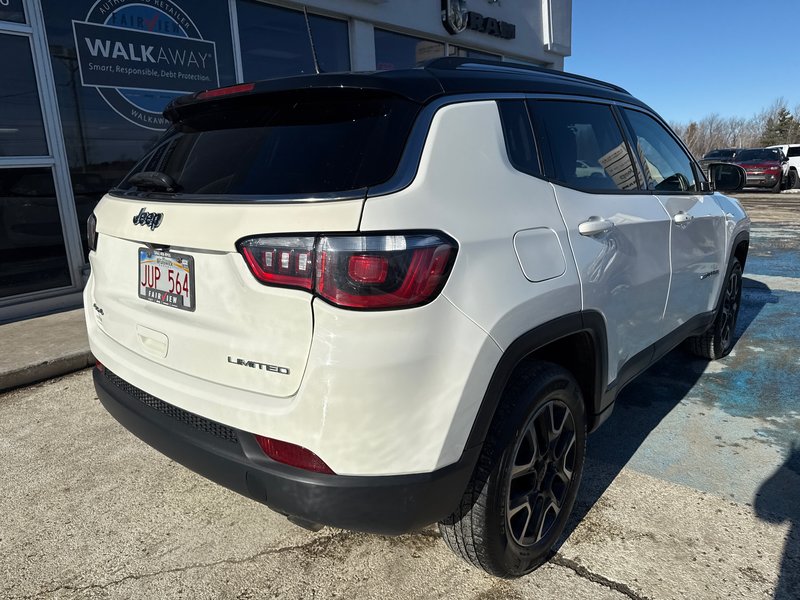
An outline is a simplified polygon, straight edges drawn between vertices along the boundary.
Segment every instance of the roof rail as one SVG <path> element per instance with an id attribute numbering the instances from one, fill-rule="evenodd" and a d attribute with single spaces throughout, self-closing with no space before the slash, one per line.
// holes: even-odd
<path id="1" fill-rule="evenodd" d="M 599 86 L 618 92 L 631 95 L 626 89 L 610 83 L 584 76 L 539 66 L 516 63 L 474 58 L 446 57 L 430 60 L 423 65 L 425 69 L 458 69 L 491 72 L 504 72 L 523 76 L 529 73 L 540 73 Z"/>

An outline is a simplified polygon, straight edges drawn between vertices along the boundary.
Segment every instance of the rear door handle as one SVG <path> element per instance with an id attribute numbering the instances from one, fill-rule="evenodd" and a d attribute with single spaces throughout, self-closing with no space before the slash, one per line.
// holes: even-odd
<path id="1" fill-rule="evenodd" d="M 610 231 L 614 226 L 613 222 L 609 220 L 603 219 L 597 216 L 591 216 L 588 220 L 579 224 L 578 229 L 579 233 L 584 236 L 593 236 Z"/>
<path id="2" fill-rule="evenodd" d="M 681 211 L 673 216 L 673 222 L 680 225 L 688 223 L 693 220 L 693 216 L 682 211 Z"/>

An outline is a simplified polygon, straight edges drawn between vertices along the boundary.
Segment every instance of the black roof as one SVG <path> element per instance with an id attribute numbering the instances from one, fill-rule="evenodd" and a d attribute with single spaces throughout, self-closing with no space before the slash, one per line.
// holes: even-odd
<path id="1" fill-rule="evenodd" d="M 515 93 L 577 95 L 624 102 L 649 108 L 622 88 L 608 83 L 582 76 L 540 67 L 480 59 L 450 57 L 435 59 L 418 68 L 402 70 L 301 75 L 254 82 L 252 89 L 247 90 L 247 94 L 277 94 L 302 90 L 330 90 L 334 89 L 365 90 L 395 94 L 421 104 L 446 95 L 477 93 Z M 186 107 L 224 100 L 226 96 L 203 99 L 202 92 L 176 98 L 165 109 L 164 116 L 173 121 L 181 117 Z"/>

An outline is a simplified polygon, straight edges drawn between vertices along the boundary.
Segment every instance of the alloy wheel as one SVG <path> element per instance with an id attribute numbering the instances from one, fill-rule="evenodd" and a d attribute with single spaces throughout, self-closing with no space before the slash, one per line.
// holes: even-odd
<path id="1" fill-rule="evenodd" d="M 557 520 L 566 499 L 576 465 L 576 425 L 571 411 L 563 402 L 554 399 L 541 406 L 528 421 L 513 450 L 513 460 L 510 470 L 506 508 L 506 519 L 509 533 L 517 544 L 526 547 L 534 545 L 547 535 Z"/>

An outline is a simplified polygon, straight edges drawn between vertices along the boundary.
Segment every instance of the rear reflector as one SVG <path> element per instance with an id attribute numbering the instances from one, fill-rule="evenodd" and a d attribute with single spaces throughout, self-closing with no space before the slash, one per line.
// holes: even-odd
<path id="1" fill-rule="evenodd" d="M 254 83 L 246 83 L 208 90 L 199 93 L 196 97 L 198 99 L 205 99 L 219 97 L 248 92 L 254 90 Z"/>
<path id="2" fill-rule="evenodd" d="M 299 288 L 311 291 L 335 306 L 361 310 L 405 308 L 419 306 L 433 300 L 443 288 L 455 259 L 457 245 L 453 240 L 441 233 L 388 234 L 350 236 L 324 235 L 316 238 L 308 236 L 294 237 L 284 236 L 252 238 L 239 242 L 238 246 L 254 276 L 261 282 L 268 285 Z"/>
<path id="3" fill-rule="evenodd" d="M 308 449 L 289 443 L 257 435 L 256 439 L 259 445 L 267 456 L 278 462 L 302 469 L 315 472 L 329 474 L 335 474 L 321 459 Z"/>

